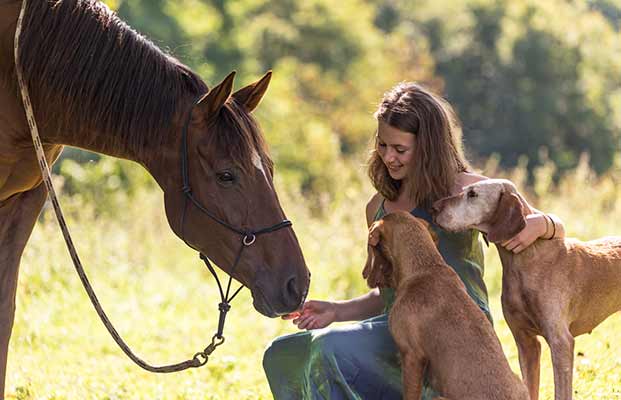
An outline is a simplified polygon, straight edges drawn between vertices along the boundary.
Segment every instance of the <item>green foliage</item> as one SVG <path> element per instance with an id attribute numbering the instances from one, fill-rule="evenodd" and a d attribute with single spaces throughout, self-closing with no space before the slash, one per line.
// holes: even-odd
<path id="1" fill-rule="evenodd" d="M 503 166 L 515 166 L 522 155 L 529 158 L 529 171 L 544 162 L 538 158 L 541 147 L 547 147 L 550 158 L 555 161 L 560 172 L 575 167 L 583 151 L 591 154 L 590 164 L 600 174 L 612 166 L 615 153 L 619 150 L 620 114 L 618 95 L 621 84 L 621 37 L 599 14 L 590 12 L 582 2 L 513 2 L 500 1 L 468 1 L 453 5 L 460 18 L 446 18 L 448 13 L 429 2 L 419 2 L 416 6 L 404 5 L 402 21 L 420 25 L 429 39 L 438 74 L 444 79 L 446 95 L 456 108 L 464 126 L 464 138 L 470 151 L 475 157 L 486 158 L 492 154 L 500 154 Z M 607 50 L 595 51 L 596 45 Z"/>
<path id="2" fill-rule="evenodd" d="M 156 183 L 144 169 L 134 167 L 130 161 L 114 159 L 109 157 L 103 157 L 97 162 L 79 163 L 71 159 L 64 159 L 59 168 L 62 177 L 58 179 L 63 188 L 65 193 L 71 196 L 71 201 L 81 204 L 91 204 L 96 214 L 103 214 L 116 215 L 128 201 L 135 198 L 138 192 L 155 187 Z"/>
<path id="3" fill-rule="evenodd" d="M 603 16 L 607 18 L 612 25 L 618 30 L 621 28 L 621 4 L 612 0 L 587 0 L 589 7 L 602 13 Z"/>

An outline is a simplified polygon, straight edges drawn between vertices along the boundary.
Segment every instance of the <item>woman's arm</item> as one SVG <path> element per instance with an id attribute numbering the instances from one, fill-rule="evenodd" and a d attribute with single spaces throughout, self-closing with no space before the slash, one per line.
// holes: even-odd
<path id="1" fill-rule="evenodd" d="M 565 230 L 563 222 L 558 216 L 551 214 L 546 214 L 539 210 L 531 206 L 521 194 L 517 192 L 526 212 L 526 226 L 514 237 L 500 244 L 507 249 L 515 253 L 521 252 L 539 238 L 544 239 L 565 238 Z M 463 173 L 458 176 L 457 182 L 459 186 L 463 187 L 479 181 L 489 179 L 484 176 L 472 173 Z"/>
<path id="2" fill-rule="evenodd" d="M 363 320 L 381 314 L 383 310 L 384 306 L 379 290 L 376 288 L 359 297 L 348 300 L 335 302 L 336 314 L 336 321 L 352 321 Z"/>
<path id="3" fill-rule="evenodd" d="M 549 217 L 551 224 L 552 222 L 552 227 L 547 230 L 549 233 L 550 229 L 552 232 L 546 235 L 545 239 L 552 239 L 557 238 L 561 239 L 566 237 L 564 225 L 562 221 L 559 217 L 554 214 L 544 214 Z"/>
<path id="4" fill-rule="evenodd" d="M 305 303 L 301 311 L 284 316 L 283 319 L 293 319 L 293 323 L 300 329 L 316 329 L 323 328 L 334 322 L 353 321 L 357 321 L 365 319 L 381 314 L 384 305 L 379 293 L 379 289 L 373 289 L 366 294 L 356 298 L 348 300 L 336 301 L 330 301 L 310 300 Z"/>
<path id="5" fill-rule="evenodd" d="M 526 216 L 526 227 L 514 237 L 506 241 L 501 243 L 502 246 L 515 253 L 519 253 L 539 238 L 544 239 L 559 239 L 565 237 L 565 230 L 563 222 L 558 216 L 551 214 L 546 214 L 532 207 L 530 209 L 532 213 Z M 524 202 L 526 201 L 520 196 Z"/>
<path id="6" fill-rule="evenodd" d="M 297 325 L 299 329 L 316 329 L 325 327 L 329 325 L 333 322 L 354 321 L 366 319 L 381 314 L 383 310 L 384 305 L 378 289 L 376 288 L 363 295 L 353 299 L 337 301 L 328 301 L 312 300 L 306 301 L 301 310 L 284 316 L 283 319 L 293 319 L 293 323 Z M 381 203 L 381 195 L 375 194 L 368 202 L 366 206 L 366 218 L 368 228 L 372 224 L 376 213 Z"/>

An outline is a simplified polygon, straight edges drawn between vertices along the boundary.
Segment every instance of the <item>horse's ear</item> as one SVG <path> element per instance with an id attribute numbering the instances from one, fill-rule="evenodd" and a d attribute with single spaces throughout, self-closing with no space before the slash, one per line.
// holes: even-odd
<path id="1" fill-rule="evenodd" d="M 260 80 L 237 91 L 232 95 L 239 103 L 244 105 L 250 113 L 258 106 L 268 87 L 272 76 L 272 71 L 268 71 Z"/>
<path id="2" fill-rule="evenodd" d="M 233 71 L 219 84 L 213 88 L 198 101 L 198 106 L 205 112 L 206 118 L 211 118 L 216 115 L 232 93 L 233 83 L 236 72 Z"/>

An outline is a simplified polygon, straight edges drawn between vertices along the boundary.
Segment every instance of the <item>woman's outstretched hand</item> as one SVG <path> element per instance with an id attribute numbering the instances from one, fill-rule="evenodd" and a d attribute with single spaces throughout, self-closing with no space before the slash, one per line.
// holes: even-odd
<path id="1" fill-rule="evenodd" d="M 332 302 L 314 300 L 310 300 L 305 302 L 301 309 L 292 313 L 282 316 L 282 319 L 290 320 L 301 329 L 317 329 L 326 327 L 336 320 L 336 304 Z"/>

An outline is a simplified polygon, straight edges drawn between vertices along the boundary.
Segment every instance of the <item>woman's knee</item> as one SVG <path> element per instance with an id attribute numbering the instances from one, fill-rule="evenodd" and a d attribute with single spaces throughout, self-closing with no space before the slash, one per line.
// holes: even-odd
<path id="1" fill-rule="evenodd" d="M 280 364 L 279 360 L 286 356 L 286 350 L 287 346 L 283 342 L 282 338 L 276 338 L 267 346 L 264 352 L 262 364 L 265 371 L 267 372 L 271 370 Z"/>
<path id="2" fill-rule="evenodd" d="M 307 331 L 294 334 L 278 337 L 269 344 L 264 351 L 262 364 L 267 373 L 275 369 L 284 368 L 293 361 L 298 362 L 302 362 L 308 352 L 308 348 L 310 344 L 310 335 Z"/>
<path id="3" fill-rule="evenodd" d="M 346 334 L 337 330 L 324 330 L 314 334 L 311 340 L 311 353 L 319 358 L 330 358 L 334 357 L 338 358 L 348 352 L 349 348 L 347 344 Z"/>

